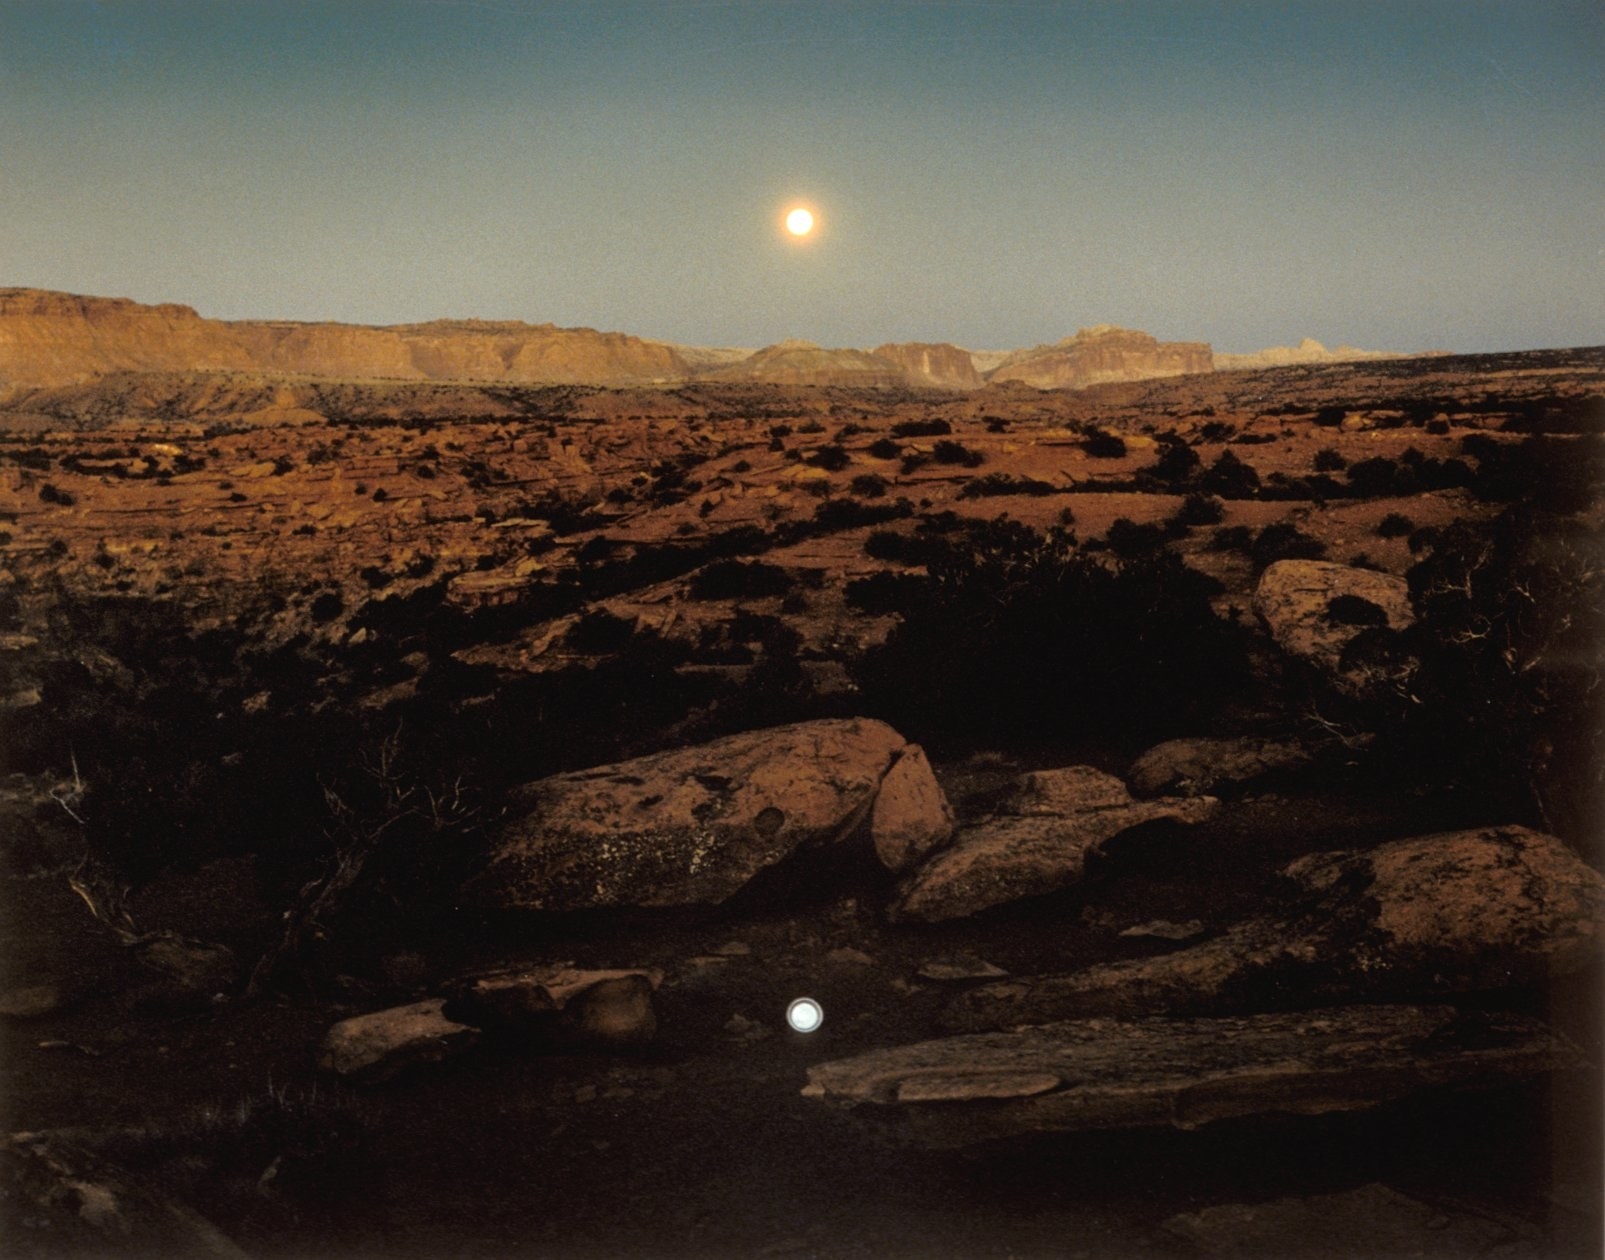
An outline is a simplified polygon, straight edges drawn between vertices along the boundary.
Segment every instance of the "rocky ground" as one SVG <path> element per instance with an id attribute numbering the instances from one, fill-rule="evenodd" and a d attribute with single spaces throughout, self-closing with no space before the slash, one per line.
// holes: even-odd
<path id="1" fill-rule="evenodd" d="M 15 1255 L 1595 1255 L 1600 1243 L 1598 684 L 1601 354 L 1582 351 L 1229 371 L 1061 393 L 1000 386 L 961 394 L 724 384 L 614 391 L 167 374 L 121 377 L 30 401 L 0 435 L 4 864 L 4 1232 Z M 790 1032 L 786 1003 L 806 993 L 826 1011 L 817 1033 Z"/>

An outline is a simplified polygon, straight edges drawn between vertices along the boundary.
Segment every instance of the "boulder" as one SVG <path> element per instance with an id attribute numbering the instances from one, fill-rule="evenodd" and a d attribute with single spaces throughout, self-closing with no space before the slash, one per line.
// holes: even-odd
<path id="1" fill-rule="evenodd" d="M 955 827 L 954 815 L 921 747 L 908 744 L 883 778 L 871 812 L 871 839 L 879 860 L 892 872 L 902 872 L 951 840 Z"/>
<path id="2" fill-rule="evenodd" d="M 1220 1119 L 1267 1113 L 1317 1114 L 1361 1109 L 1391 1101 L 1423 1088 L 1481 1088 L 1583 1064 L 1582 1054 L 1534 1018 L 1500 1012 L 1460 1012 L 1446 1006 L 1360 1006 L 1298 1013 L 1195 1019 L 1080 1019 L 990 1033 L 961 1035 L 871 1052 L 810 1067 L 803 1095 L 856 1110 L 867 1118 L 897 1118 L 922 1144 L 953 1147 L 1033 1132 L 1170 1126 L 1189 1130 Z"/>
<path id="3" fill-rule="evenodd" d="M 1187 738 L 1166 741 L 1144 752 L 1130 767 L 1126 778 L 1134 794 L 1147 797 L 1169 792 L 1190 795 L 1211 792 L 1220 787 L 1243 785 L 1276 771 L 1296 769 L 1311 763 L 1311 752 L 1296 743 L 1251 737 L 1227 739 Z"/>
<path id="4" fill-rule="evenodd" d="M 318 1066 L 359 1083 L 375 1083 L 387 1080 L 416 1065 L 439 1062 L 472 1047 L 479 1038 L 478 1030 L 448 1018 L 443 1014 L 444 999 L 436 998 L 347 1019 L 333 1026 L 322 1041 Z"/>
<path id="5" fill-rule="evenodd" d="M 654 1039 L 658 1025 L 652 995 L 663 979 L 661 971 L 632 969 L 586 970 L 560 963 L 543 966 L 508 970 L 466 978 L 452 986 L 443 1011 L 446 1017 L 491 1032 L 510 1034 L 526 1041 L 546 1042 L 556 1046 L 605 1046 L 639 1044 Z"/>
<path id="6" fill-rule="evenodd" d="M 1001 813 L 959 829 L 951 846 L 937 853 L 905 880 L 891 912 L 893 918 L 941 921 L 962 917 L 1017 899 L 1054 892 L 1080 881 L 1088 859 L 1113 837 L 1137 825 L 1162 818 L 1192 824 L 1207 818 L 1219 805 L 1213 798 L 1168 798 L 1144 802 L 1133 800 L 1120 780 L 1089 767 L 1077 766 L 1027 775 Z"/>
<path id="7" fill-rule="evenodd" d="M 1010 979 L 963 993 L 945 1013 L 948 1026 L 965 1029 L 990 1028 L 1094 1014 L 1192 1013 L 1263 1010 L 1337 1001 L 1412 1000 L 1519 986 L 1580 969 L 1598 956 L 1601 914 L 1605 911 L 1605 880 L 1557 839 L 1519 826 L 1436 834 L 1383 844 L 1372 850 L 1314 854 L 1284 867 L 1285 890 L 1274 908 L 1196 945 L 1156 956 L 1096 966 L 1075 973 Z"/>
<path id="8" fill-rule="evenodd" d="M 1253 606 L 1279 647 L 1287 654 L 1316 668 L 1342 692 L 1356 696 L 1370 693 L 1379 683 L 1365 670 L 1343 668 L 1343 651 L 1363 631 L 1372 625 L 1398 631 L 1414 622 L 1407 583 L 1403 577 L 1317 560 L 1281 560 L 1268 565 L 1256 587 Z"/>
<path id="9" fill-rule="evenodd" d="M 722 903 L 757 874 L 805 846 L 834 843 L 853 833 L 868 816 L 885 775 L 908 746 L 890 726 L 864 718 L 816 721 L 757 731 L 528 784 L 514 793 L 510 820 L 493 835 L 487 860 L 463 891 L 468 902 L 485 908 L 571 911 L 623 906 L 658 907 Z"/>

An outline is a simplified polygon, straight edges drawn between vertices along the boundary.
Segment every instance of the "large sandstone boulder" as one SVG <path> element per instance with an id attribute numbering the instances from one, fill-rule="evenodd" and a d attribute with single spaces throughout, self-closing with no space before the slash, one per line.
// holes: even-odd
<path id="1" fill-rule="evenodd" d="M 1167 792 L 1196 795 L 1224 786 L 1240 786 L 1275 772 L 1295 769 L 1311 763 L 1311 753 L 1298 743 L 1250 737 L 1228 739 L 1188 738 L 1166 741 L 1144 752 L 1131 766 L 1126 777 L 1133 791 L 1140 796 L 1154 796 Z"/>
<path id="2" fill-rule="evenodd" d="M 1383 1005 L 1210 1019 L 1085 1019 L 939 1039 L 867 1053 L 810 1067 L 803 1095 L 873 1115 L 895 1116 L 928 1146 L 953 1147 L 1029 1132 L 1167 1126 L 1189 1129 L 1220 1119 L 1264 1113 L 1316 1114 L 1370 1107 L 1426 1087 L 1482 1087 L 1581 1064 L 1581 1054 L 1534 1019 L 1503 1013 L 1460 1013 L 1451 1008 Z"/>
<path id="3" fill-rule="evenodd" d="M 1439 834 L 1387 843 L 1371 850 L 1314 854 L 1285 867 L 1286 894 L 1277 908 L 1196 945 L 1154 957 L 1097 966 L 1076 973 L 1009 979 L 962 994 L 946 1013 L 949 1026 L 966 1029 L 999 1027 L 1095 1014 L 1214 1013 L 1273 1009 L 1329 1002 L 1418 999 L 1519 986 L 1580 969 L 1598 957 L 1605 880 L 1557 839 L 1518 826 Z"/>
<path id="4" fill-rule="evenodd" d="M 1172 798 L 1135 802 L 1119 779 L 1084 765 L 1028 774 L 999 814 L 959 829 L 951 846 L 938 852 L 907 878 L 891 911 L 894 918 L 940 921 L 961 917 L 1017 899 L 1054 892 L 1079 881 L 1090 858 L 1111 838 L 1137 825 L 1163 818 L 1192 824 L 1206 819 L 1219 805 L 1213 798 Z"/>
<path id="5" fill-rule="evenodd" d="M 871 812 L 871 841 L 882 864 L 892 872 L 903 872 L 952 839 L 955 828 L 954 814 L 920 746 L 907 745 L 884 777 Z"/>
<path id="6" fill-rule="evenodd" d="M 443 1014 L 444 999 L 437 998 L 342 1020 L 328 1031 L 320 1048 L 319 1067 L 360 1083 L 375 1083 L 389 1079 L 416 1065 L 439 1062 L 470 1048 L 478 1042 L 478 1030 L 449 1019 Z"/>
<path id="7" fill-rule="evenodd" d="M 913 774 L 924 757 L 904 758 L 908 745 L 889 725 L 866 719 L 823 720 L 741 734 L 687 748 L 530 783 L 514 795 L 513 818 L 494 837 L 484 869 L 468 883 L 465 894 L 474 904 L 509 909 L 571 911 L 621 906 L 664 907 L 723 902 L 756 875 L 804 846 L 823 845 L 843 840 L 867 819 L 888 773 L 903 760 L 914 760 Z M 887 821 L 884 842 L 893 857 L 920 851 L 924 842 Z M 902 795 L 917 795 L 907 782 L 896 789 Z"/>
<path id="8" fill-rule="evenodd" d="M 1369 692 L 1380 682 L 1359 669 L 1344 670 L 1343 651 L 1363 631 L 1374 626 L 1400 631 L 1414 622 L 1407 581 L 1393 575 L 1324 561 L 1283 559 L 1268 566 L 1258 581 L 1253 605 L 1280 649 L 1317 669 L 1340 690 L 1357 696 Z"/>

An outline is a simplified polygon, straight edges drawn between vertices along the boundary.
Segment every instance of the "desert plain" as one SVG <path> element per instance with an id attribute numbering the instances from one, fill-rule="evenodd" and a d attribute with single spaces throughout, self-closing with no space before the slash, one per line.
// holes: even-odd
<path id="1" fill-rule="evenodd" d="M 315 1256 L 1597 1255 L 1601 1239 L 1600 956 L 1605 699 L 1605 349 L 1374 357 L 1311 346 L 1241 357 L 1101 326 L 1031 351 L 976 353 L 949 346 L 691 348 L 587 331 L 463 321 L 388 329 L 208 321 L 185 308 L 0 290 L 0 1011 L 6 1112 L 0 1178 L 8 1255 Z M 806 994 L 825 1011 L 817 1032 L 790 1030 L 786 1004 Z"/>

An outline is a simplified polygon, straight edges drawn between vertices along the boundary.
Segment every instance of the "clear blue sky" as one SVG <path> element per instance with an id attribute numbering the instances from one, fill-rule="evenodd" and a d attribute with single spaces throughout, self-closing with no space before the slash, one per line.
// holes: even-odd
<path id="1" fill-rule="evenodd" d="M 1171 3 L 833 2 L 538 3 L 533 0 L 0 0 L 0 283 L 191 304 L 207 315 L 388 322 L 473 316 L 615 329 L 689 343 L 757 346 L 793 335 L 836 346 L 928 339 L 987 349 L 1037 344 L 1104 321 L 1242 351 L 1310 336 L 1373 348 L 1478 350 L 1605 343 L 1605 6 L 1594 0 Z M 816 206 L 822 229 L 804 246 L 780 239 L 779 214 L 794 199 Z"/>

